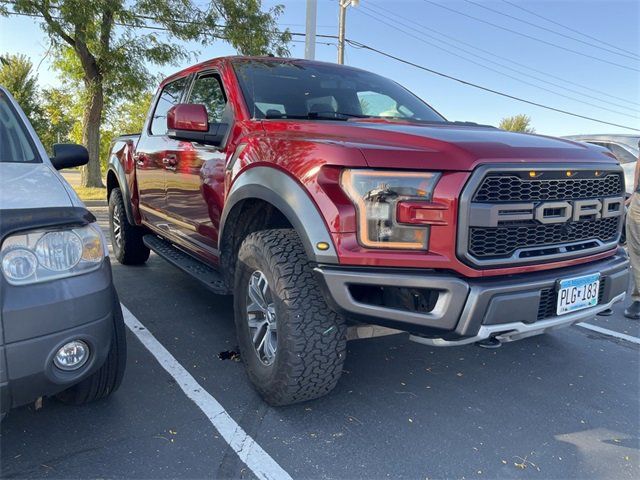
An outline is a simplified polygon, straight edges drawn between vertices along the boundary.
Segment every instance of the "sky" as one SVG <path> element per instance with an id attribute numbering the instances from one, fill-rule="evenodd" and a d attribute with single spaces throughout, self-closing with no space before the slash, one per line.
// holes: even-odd
<path id="1" fill-rule="evenodd" d="M 360 5 L 348 8 L 346 35 L 351 39 L 436 71 L 534 102 L 640 130 L 640 60 L 632 58 L 640 56 L 640 0 L 361 0 Z M 495 125 L 504 117 L 522 113 L 529 115 L 536 133 L 556 136 L 592 133 L 635 133 L 629 130 L 569 116 L 506 98 L 443 78 L 370 51 L 346 46 L 345 63 L 389 77 L 404 85 L 426 101 L 448 119 Z M 0 17 L 0 53 L 24 53 L 38 68 L 39 81 L 44 86 L 59 86 L 61 81 L 52 70 L 47 53 L 50 43 L 34 18 Z M 277 23 L 293 32 L 304 32 L 306 0 L 263 0 L 264 9 L 282 3 L 286 10 Z M 236 53 L 230 45 L 220 42 L 207 47 L 186 44 L 193 52 L 193 59 L 181 65 L 152 68 L 152 72 L 167 75 L 198 61 Z M 318 0 L 318 34 L 337 35 L 338 0 Z M 317 38 L 316 59 L 335 63 L 337 56 L 335 40 Z M 304 43 L 293 42 L 290 46 L 291 57 L 304 57 Z"/>

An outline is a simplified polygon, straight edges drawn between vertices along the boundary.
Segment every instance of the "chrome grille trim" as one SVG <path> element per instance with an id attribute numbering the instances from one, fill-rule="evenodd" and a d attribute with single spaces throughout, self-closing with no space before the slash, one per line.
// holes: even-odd
<path id="1" fill-rule="evenodd" d="M 622 169 L 619 165 L 610 163 L 572 164 L 568 169 L 566 165 L 561 167 L 557 164 L 536 164 L 524 166 L 520 164 L 495 164 L 478 167 L 472 174 L 462 192 L 459 205 L 459 215 L 456 252 L 459 259 L 470 265 L 482 268 L 491 268 L 522 265 L 570 259 L 599 253 L 617 247 L 624 216 L 618 217 L 617 233 L 614 238 L 603 241 L 596 238 L 583 239 L 565 243 L 548 244 L 518 248 L 509 257 L 489 258 L 478 258 L 469 251 L 471 230 L 473 222 L 471 218 L 472 204 L 509 204 L 519 202 L 521 197 L 510 200 L 498 199 L 488 202 L 485 197 L 476 197 L 488 176 L 494 178 L 498 176 L 510 177 L 510 173 L 516 174 L 534 170 L 538 172 L 564 172 L 568 170 L 580 173 L 586 171 L 601 171 L 606 173 L 601 178 L 611 185 L 610 175 L 619 175 L 620 181 L 614 184 L 620 189 L 619 195 L 624 195 L 624 178 Z M 543 199 L 534 197 L 534 201 L 558 200 L 557 196 Z M 596 198 L 600 192 L 599 188 L 586 198 Z M 574 197 L 560 198 L 560 200 L 574 200 Z M 585 181 L 590 179 L 576 178 L 575 180 Z"/>

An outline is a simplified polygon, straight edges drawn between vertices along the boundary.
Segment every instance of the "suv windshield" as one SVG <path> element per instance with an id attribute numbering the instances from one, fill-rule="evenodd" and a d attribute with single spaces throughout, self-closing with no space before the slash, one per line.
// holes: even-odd
<path id="1" fill-rule="evenodd" d="M 251 60 L 236 60 L 233 64 L 252 118 L 296 118 L 345 120 L 351 118 L 373 117 L 378 118 L 405 119 L 432 122 L 447 122 L 444 118 L 413 94 L 393 81 L 372 73 L 348 67 L 328 64 L 290 61 Z"/>
<path id="2" fill-rule="evenodd" d="M 24 163 L 40 161 L 32 145 L 25 127 L 10 102 L 4 91 L 0 90 L 0 162 L 19 162 Z"/>

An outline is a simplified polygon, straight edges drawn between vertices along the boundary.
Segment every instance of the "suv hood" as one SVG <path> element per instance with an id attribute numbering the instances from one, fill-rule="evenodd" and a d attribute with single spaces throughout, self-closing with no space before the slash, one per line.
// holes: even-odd
<path id="1" fill-rule="evenodd" d="M 270 120 L 263 123 L 270 135 L 280 135 L 309 141 L 335 144 L 360 149 L 368 166 L 378 168 L 424 169 L 470 171 L 482 163 L 553 163 L 564 162 L 589 163 L 616 162 L 615 157 L 598 147 L 563 139 L 546 136 L 509 132 L 486 126 L 446 124 L 424 124 L 374 119 L 341 122 L 331 121 L 308 121 L 286 122 Z"/>
<path id="2" fill-rule="evenodd" d="M 61 207 L 68 207 L 75 206 L 62 180 L 56 171 L 49 165 L 45 163 L 14 163 L 0 162 L 0 210 Z"/>

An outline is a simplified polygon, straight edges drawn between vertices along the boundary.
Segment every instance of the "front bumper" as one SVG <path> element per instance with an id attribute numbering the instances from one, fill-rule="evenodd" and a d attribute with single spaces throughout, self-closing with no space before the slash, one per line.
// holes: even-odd
<path id="1" fill-rule="evenodd" d="M 514 275 L 474 279 L 465 279 L 448 273 L 433 271 L 422 273 L 410 270 L 388 269 L 358 269 L 327 266 L 317 266 L 315 271 L 329 305 L 336 311 L 359 321 L 405 331 L 412 334 L 412 340 L 436 346 L 462 345 L 493 337 L 504 341 L 515 340 L 579 322 L 592 317 L 624 298 L 628 283 L 628 260 L 625 251 L 620 248 L 615 255 L 605 259 L 573 267 Z M 560 316 L 555 316 L 555 293 L 558 280 L 597 272 L 601 273 L 601 290 L 598 304 L 591 308 Z M 410 293 L 428 294 L 434 300 L 428 309 L 390 307 L 379 302 L 364 302 L 361 295 L 354 298 L 354 288 L 378 290 L 387 288 L 396 291 L 403 289 Z"/>
<path id="2" fill-rule="evenodd" d="M 32 402 L 39 397 L 56 394 L 79 382 L 99 369 L 106 359 L 111 344 L 113 332 L 113 289 L 110 264 L 108 257 L 98 270 L 82 275 L 38 284 L 23 286 L 11 286 L 0 276 L 2 284 L 0 333 L 2 340 L 0 347 L 0 407 L 3 413 L 14 407 Z M 56 351 L 64 344 L 75 339 L 81 339 L 89 345 L 91 354 L 86 364 L 77 371 L 65 372 L 55 368 L 52 361 Z"/>

